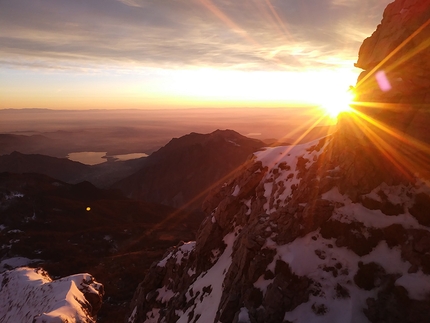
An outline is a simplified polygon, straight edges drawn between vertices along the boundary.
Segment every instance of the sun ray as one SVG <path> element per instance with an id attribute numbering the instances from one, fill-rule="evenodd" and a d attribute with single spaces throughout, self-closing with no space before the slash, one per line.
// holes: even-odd
<path id="1" fill-rule="evenodd" d="M 249 165 L 253 163 L 253 159 L 248 159 L 248 160 L 214 183 L 209 187 L 198 194 L 191 199 L 180 208 L 168 215 L 165 219 L 148 230 L 139 237 L 129 242 L 121 248 L 122 252 L 115 256 L 120 257 L 121 255 L 128 254 L 130 249 L 141 241 L 149 236 L 167 223 L 174 225 L 178 225 L 183 219 L 179 216 L 180 213 L 187 212 L 187 208 L 192 205 L 198 200 L 208 195 L 212 191 L 226 182 L 227 182 L 233 178 Z M 288 133 L 284 138 L 300 132 L 306 128 L 306 130 L 292 143 L 291 148 L 296 145 L 316 126 L 321 122 L 324 117 L 323 114 L 309 120 L 303 125 Z M 287 149 L 283 156 L 291 150 Z"/>
<path id="2" fill-rule="evenodd" d="M 404 175 L 410 178 L 416 173 L 426 176 L 429 172 L 428 167 L 430 163 L 430 146 L 427 144 L 379 121 L 357 110 L 353 110 L 352 116 L 348 119 L 351 120 L 350 126 L 356 127 L 356 131 L 363 134 L 385 157 L 397 169 Z"/>

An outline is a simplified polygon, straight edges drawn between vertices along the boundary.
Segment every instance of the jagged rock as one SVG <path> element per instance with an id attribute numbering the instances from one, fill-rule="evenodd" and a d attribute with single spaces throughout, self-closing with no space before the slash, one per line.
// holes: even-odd
<path id="1" fill-rule="evenodd" d="M 430 298 L 423 300 L 415 300 L 410 298 L 406 289 L 401 286 L 396 286 L 392 280 L 388 282 L 387 286 L 378 293 L 377 298 L 370 298 L 366 300 L 367 307 L 364 311 L 369 320 L 373 323 L 395 323 L 399 322 L 412 323 L 421 323 L 428 322 L 428 315 L 430 312 Z"/>
<path id="2" fill-rule="evenodd" d="M 409 209 L 409 212 L 422 224 L 428 226 L 430 226 L 430 219 L 428 211 L 430 210 L 430 196 L 426 194 L 422 193 L 419 193 L 415 198 L 415 202 L 413 206 Z"/>
<path id="3" fill-rule="evenodd" d="M 368 163 L 366 159 L 351 160 L 344 157 L 340 144 L 345 140 L 343 132 L 323 140 L 319 150 L 314 143 L 299 146 L 270 148 L 256 154 L 242 173 L 221 188 L 212 201 L 206 203 L 208 216 L 200 228 L 195 245 L 185 257 L 181 246 L 168 252 L 162 261 L 154 265 L 137 291 L 130 316 L 132 322 L 265 322 L 293 322 L 307 313 L 316 317 L 339 314 L 339 307 L 332 300 L 349 302 L 353 299 L 378 299 L 378 294 L 391 280 L 408 290 L 410 302 L 422 301 L 422 293 L 417 292 L 416 282 L 428 279 L 428 238 L 430 231 L 422 228 L 409 211 L 420 194 L 430 190 L 424 183 L 417 180 L 409 182 L 392 168 L 382 170 L 383 174 L 375 179 L 378 164 L 373 172 L 362 174 L 360 181 L 365 183 L 364 187 L 348 188 L 350 166 Z M 304 169 L 315 174 L 335 175 L 335 185 L 329 190 L 321 191 L 319 185 Z M 365 322 L 365 309 L 374 303 L 357 303 L 361 314 L 352 313 L 348 315 L 363 315 L 357 322 Z M 383 182 L 391 173 L 396 179 L 387 184 Z M 241 185 L 254 187 L 243 195 Z M 430 284 L 423 284 L 425 293 L 430 293 Z M 396 215 L 386 213 L 394 207 Z M 252 174 L 258 175 L 259 182 L 252 178 Z"/>

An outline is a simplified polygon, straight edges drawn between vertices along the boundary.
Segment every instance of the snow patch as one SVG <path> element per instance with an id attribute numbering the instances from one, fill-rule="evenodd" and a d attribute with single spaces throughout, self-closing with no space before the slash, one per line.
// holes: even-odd
<path id="1" fill-rule="evenodd" d="M 251 322 L 247 308 L 243 307 L 240 310 L 238 317 L 238 322 L 241 323 L 251 323 Z"/>
<path id="2" fill-rule="evenodd" d="M 137 310 L 137 306 L 135 306 L 128 320 L 128 323 L 135 323 Z"/>
<path id="3" fill-rule="evenodd" d="M 260 289 L 262 292 L 264 296 L 266 292 L 268 287 L 273 281 L 273 279 L 269 279 L 269 280 L 264 279 L 264 275 L 261 275 L 253 285 L 255 286 L 253 287 Z"/>
<path id="4" fill-rule="evenodd" d="M 175 293 L 171 290 L 166 287 L 166 286 L 162 286 L 164 287 L 157 289 L 158 294 L 157 299 L 157 301 L 159 301 L 162 303 L 167 303 L 171 298 L 175 296 Z"/>
<path id="5" fill-rule="evenodd" d="M 239 185 L 236 185 L 234 190 L 232 194 L 232 196 L 238 196 L 240 192 L 240 188 Z"/>
<path id="6" fill-rule="evenodd" d="M 262 181 L 264 184 L 264 195 L 266 202 L 263 207 L 266 213 L 269 214 L 276 212 L 277 209 L 286 205 L 291 197 L 295 187 L 302 181 L 299 177 L 300 170 L 298 166 L 298 162 L 302 158 L 308 162 L 303 166 L 307 169 L 317 160 L 319 155 L 324 151 L 324 146 L 317 150 L 316 146 L 322 138 L 317 140 L 301 145 L 273 147 L 265 148 L 265 150 L 254 153 L 257 162 L 260 161 L 263 167 L 268 167 L 268 171 Z"/>
<path id="7" fill-rule="evenodd" d="M 159 315 L 160 309 L 156 308 L 153 308 L 151 311 L 146 314 L 146 318 L 145 323 L 158 323 L 160 315 L 160 313 Z"/>
<path id="8" fill-rule="evenodd" d="M 197 277 L 186 293 L 187 301 L 193 300 L 193 296 L 199 293 L 200 296 L 195 298 L 193 306 L 190 306 L 184 314 L 179 318 L 178 323 L 186 323 L 188 320 L 188 316 L 193 310 L 195 319 L 199 315 L 199 319 L 192 321 L 196 323 L 204 323 L 213 321 L 218 309 L 223 290 L 222 282 L 225 278 L 225 274 L 230 266 L 232 261 L 231 257 L 233 246 L 235 239 L 235 231 L 226 235 L 223 240 L 226 245 L 226 247 L 223 253 L 218 260 L 208 271 L 203 273 Z"/>
<path id="9" fill-rule="evenodd" d="M 177 248 L 172 251 L 164 258 L 157 263 L 158 268 L 159 267 L 165 267 L 168 261 L 173 258 L 176 260 L 176 264 L 181 265 L 183 259 L 188 259 L 189 254 L 195 249 L 195 241 L 191 241 L 185 243 L 181 246 Z"/>
<path id="10" fill-rule="evenodd" d="M 285 245 L 278 246 L 272 241 L 266 241 L 266 245 L 277 252 L 272 263 L 268 265 L 267 270 L 274 272 L 276 261 L 281 260 L 289 265 L 292 272 L 299 276 L 306 276 L 316 282 L 320 291 L 319 293 L 312 293 L 308 302 L 302 304 L 290 312 L 286 313 L 284 319 L 293 322 L 332 322 L 336 323 L 351 322 L 369 322 L 361 310 L 367 307 L 366 300 L 370 297 L 377 297 L 378 288 L 368 291 L 361 289 L 353 283 L 358 267 L 358 262 L 369 263 L 374 262 L 384 268 L 387 273 L 399 278 L 394 283 L 399 286 L 403 286 L 408 292 L 410 298 L 423 300 L 430 295 L 430 278 L 420 271 L 416 273 L 408 273 L 412 263 L 402 260 L 400 247 L 390 248 L 383 239 L 369 254 L 360 257 L 345 247 L 336 247 L 334 239 L 325 239 L 316 231 Z M 266 281 L 262 275 L 253 285 L 264 292 L 270 283 L 270 279 Z M 339 295 L 339 287 L 343 290 L 345 295 Z"/>
<path id="11" fill-rule="evenodd" d="M 238 147 L 240 147 L 240 144 L 237 143 L 231 140 L 228 140 L 226 141 Z"/>
<path id="12" fill-rule="evenodd" d="M 22 268 L 11 271 L 4 272 L 0 277 L 0 284 L 2 288 L 0 295 L 0 322 L 8 323 L 21 322 L 32 322 L 36 323 L 49 322 L 96 322 L 89 314 L 90 305 L 86 299 L 84 293 L 94 293 L 100 296 L 103 294 L 103 286 L 95 281 L 90 274 L 79 274 L 52 281 L 46 272 L 40 269 Z"/>
<path id="13" fill-rule="evenodd" d="M 343 206 L 335 208 L 331 219 L 346 223 L 361 222 L 365 227 L 382 228 L 395 224 L 399 224 L 408 229 L 412 228 L 430 231 L 428 227 L 422 225 L 405 209 L 405 213 L 397 215 L 386 215 L 380 210 L 371 210 L 358 203 L 353 203 L 347 196 L 340 193 L 337 187 L 333 187 L 329 192 L 322 194 L 322 198 L 331 201 L 341 203 Z M 409 191 L 413 188 L 406 189 L 406 187 L 401 185 L 389 187 L 384 184 L 375 189 L 366 196 L 374 200 L 381 201 L 377 192 L 382 191 L 387 193 L 387 199 L 394 204 L 407 204 L 410 199 L 407 194 L 414 193 L 416 192 Z M 393 192 L 400 194 L 395 197 Z"/>

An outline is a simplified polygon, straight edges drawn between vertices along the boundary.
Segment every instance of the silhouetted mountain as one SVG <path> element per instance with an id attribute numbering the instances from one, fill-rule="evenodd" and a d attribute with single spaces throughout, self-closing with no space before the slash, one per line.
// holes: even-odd
<path id="1" fill-rule="evenodd" d="M 32 136 L 9 134 L 0 134 L 0 155 L 9 154 L 17 150 L 28 154 L 37 153 L 46 153 L 49 147 L 56 145 L 55 140 L 42 135 L 30 135 Z"/>
<path id="2" fill-rule="evenodd" d="M 142 169 L 112 186 L 121 189 L 126 195 L 131 197 L 181 208 L 194 209 L 200 209 L 201 203 L 212 188 L 226 181 L 237 173 L 251 154 L 266 145 L 259 140 L 247 138 L 232 130 L 218 130 L 209 134 L 202 134 L 192 133 L 179 138 L 174 138 L 166 145 L 148 157 Z"/>
<path id="3" fill-rule="evenodd" d="M 82 164 L 82 163 L 72 161 L 66 158 L 59 158 L 36 154 L 23 154 L 15 151 L 9 155 L 4 155 L 0 156 L 0 172 L 27 173 L 39 173 L 67 182 L 79 182 L 84 174 L 89 172 L 91 166 Z"/>
<path id="4" fill-rule="evenodd" d="M 37 173 L 46 175 L 68 183 L 78 183 L 82 181 L 89 181 L 99 187 L 108 187 L 118 180 L 131 174 L 140 169 L 145 161 L 145 158 L 123 161 L 107 162 L 96 165 L 87 165 L 64 158 L 59 158 L 36 154 L 23 154 L 16 151 L 8 155 L 0 156 L 0 172 L 25 173 Z"/>

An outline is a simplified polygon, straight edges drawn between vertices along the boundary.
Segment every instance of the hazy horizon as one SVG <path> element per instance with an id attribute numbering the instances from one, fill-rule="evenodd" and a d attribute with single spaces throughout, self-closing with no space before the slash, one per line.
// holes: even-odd
<path id="1" fill-rule="evenodd" d="M 323 0 L 280 1 L 254 0 L 243 3 L 223 0 L 160 1 L 138 0 L 96 0 L 85 2 L 41 0 L 36 2 L 16 0 L 3 3 L 0 13 L 0 36 L 2 44 L 0 50 L 0 108 L 101 109 L 224 107 L 283 107 L 308 104 L 317 105 L 326 104 L 355 84 L 360 70 L 354 67 L 361 42 L 372 33 L 376 25 L 381 21 L 383 9 L 392 0 L 365 1 Z"/>
<path id="2" fill-rule="evenodd" d="M 6 109 L 0 110 L 0 134 L 25 136 L 26 140 L 22 142 L 15 137 L 11 138 L 3 136 L 3 146 L 0 150 L 0 154 L 8 154 L 15 150 L 25 153 L 35 153 L 44 154 L 56 157 L 66 157 L 69 153 L 86 152 L 105 152 L 109 155 L 117 155 L 135 153 L 144 153 L 149 154 L 168 143 L 173 138 L 177 138 L 188 134 L 192 132 L 206 134 L 219 129 L 223 130 L 228 129 L 233 130 L 245 136 L 262 140 L 278 140 L 282 142 L 293 143 L 298 142 L 319 126 L 328 126 L 333 124 L 333 119 L 326 117 L 315 118 L 315 115 L 321 115 L 315 107 L 289 109 L 223 109 L 213 108 L 205 109 L 139 110 L 88 110 Z"/>

